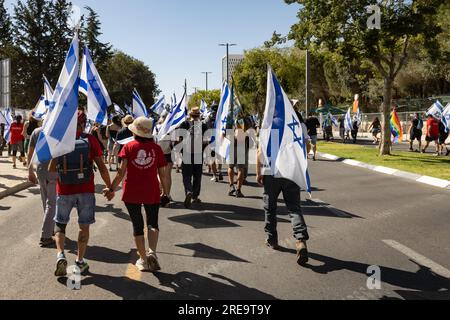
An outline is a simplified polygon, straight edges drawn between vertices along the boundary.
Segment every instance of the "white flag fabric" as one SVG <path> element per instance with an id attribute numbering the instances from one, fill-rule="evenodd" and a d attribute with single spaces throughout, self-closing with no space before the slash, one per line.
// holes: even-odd
<path id="1" fill-rule="evenodd" d="M 449 131 L 450 133 L 450 102 L 446 107 L 442 113 L 442 122 L 446 129 L 447 134 Z"/>
<path id="2" fill-rule="evenodd" d="M 174 92 L 171 98 L 170 112 L 172 112 L 177 106 L 178 105 L 176 95 Z"/>
<path id="3" fill-rule="evenodd" d="M 337 119 L 331 114 L 331 111 L 330 113 L 329 111 L 328 116 L 331 120 L 332 124 L 336 127 L 339 127 L 339 123 Z"/>
<path id="4" fill-rule="evenodd" d="M 44 74 L 43 78 L 44 88 L 44 93 L 39 99 L 32 113 L 33 117 L 39 120 L 43 120 L 46 117 L 47 113 L 51 112 L 54 106 L 54 104 L 52 100 L 54 92 L 49 83 L 47 79 Z"/>
<path id="5" fill-rule="evenodd" d="M 352 108 L 349 108 L 344 120 L 345 128 L 346 131 L 352 131 L 353 129 L 352 112 Z"/>
<path id="6" fill-rule="evenodd" d="M 37 119 L 42 120 L 45 115 L 48 111 L 48 108 L 46 104 L 46 100 L 44 95 L 41 95 L 32 113 L 33 117 Z"/>
<path id="7" fill-rule="evenodd" d="M 161 116 L 165 109 L 165 96 L 163 96 L 151 107 L 151 111 L 155 113 L 160 116 Z"/>
<path id="8" fill-rule="evenodd" d="M 93 62 L 89 48 L 85 45 L 82 63 L 80 79 L 80 92 L 87 96 L 87 118 L 92 121 L 106 126 L 108 123 L 108 117 L 107 112 L 108 108 L 112 103 L 108 93 Z"/>
<path id="9" fill-rule="evenodd" d="M 157 139 L 160 141 L 164 139 L 167 135 L 172 133 L 175 130 L 183 123 L 186 121 L 187 112 L 186 95 L 184 95 L 181 101 L 167 116 L 158 133 Z"/>
<path id="10" fill-rule="evenodd" d="M 54 110 L 48 115 L 42 131 L 38 139 L 36 146 L 35 154 L 32 162 L 36 164 L 45 163 L 55 158 L 62 156 L 71 152 L 75 149 L 75 144 L 77 124 L 78 97 L 79 87 L 79 79 L 78 75 L 79 71 L 79 44 L 78 35 L 76 34 L 71 44 L 52 100 L 55 102 Z"/>
<path id="11" fill-rule="evenodd" d="M 148 118 L 149 117 L 148 113 L 147 108 L 144 103 L 137 90 L 135 88 L 133 91 L 132 116 L 136 119 L 142 117 Z"/>
<path id="12" fill-rule="evenodd" d="M 45 75 L 43 76 L 44 86 L 44 91 L 45 103 L 50 113 L 54 108 L 54 106 L 55 104 L 53 100 L 54 91 Z"/>
<path id="13" fill-rule="evenodd" d="M 4 137 L 3 135 L 4 140 L 8 143 L 10 142 L 11 135 L 10 134 L 10 129 L 13 122 L 12 111 L 9 107 L 6 107 L 3 113 L 0 110 L 0 123 L 4 123 L 5 124 L 4 131 Z"/>
<path id="14" fill-rule="evenodd" d="M 260 141 L 260 145 L 263 152 L 266 167 L 270 167 L 270 174 L 277 178 L 284 178 L 293 182 L 311 194 L 311 184 L 308 170 L 307 143 L 306 134 L 289 99 L 280 85 L 270 66 L 269 65 L 268 70 L 267 97 L 264 119 L 261 130 Z"/>
<path id="15" fill-rule="evenodd" d="M 228 119 L 231 103 L 231 93 L 228 84 L 224 82 L 221 93 L 221 98 L 217 112 L 215 124 L 214 129 L 214 135 L 215 149 L 216 153 L 226 160 L 229 159 L 231 142 L 230 140 L 226 138 L 226 134 Z"/>
<path id="16" fill-rule="evenodd" d="M 444 110 L 444 108 L 440 102 L 438 101 L 436 101 L 430 108 L 427 112 L 426 114 L 427 116 L 432 115 L 435 119 L 440 120 L 442 119 L 442 114 Z"/>
<path id="17" fill-rule="evenodd" d="M 356 120 L 358 124 L 359 127 L 362 123 L 362 114 L 359 107 L 358 108 L 356 118 Z"/>
<path id="18" fill-rule="evenodd" d="M 120 116 L 123 117 L 125 116 L 125 114 L 123 110 L 116 104 L 114 104 L 114 110 L 115 114 Z"/>

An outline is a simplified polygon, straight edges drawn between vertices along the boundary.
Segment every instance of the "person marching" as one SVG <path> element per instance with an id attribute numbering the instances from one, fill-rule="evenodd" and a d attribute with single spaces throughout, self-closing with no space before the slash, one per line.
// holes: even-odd
<path id="1" fill-rule="evenodd" d="M 22 122 L 22 116 L 17 115 L 14 122 L 12 123 L 10 128 L 11 136 L 10 144 L 12 152 L 13 168 L 15 169 L 17 168 L 16 161 L 17 157 L 17 153 L 20 152 L 20 161 L 26 166 L 25 152 L 24 147 L 24 136 L 22 135 L 24 127 L 24 125 Z"/>
<path id="2" fill-rule="evenodd" d="M 34 166 L 31 161 L 34 154 L 39 136 L 43 129 L 42 127 L 34 130 L 30 137 L 29 149 L 28 153 L 29 173 L 28 180 L 35 185 L 39 184 L 41 197 L 44 213 L 40 242 L 39 243 L 40 247 L 45 248 L 51 247 L 55 245 L 55 240 L 53 239 L 55 223 L 54 220 L 56 209 L 56 187 L 58 176 L 56 172 L 49 172 L 48 170 L 49 162 L 38 165 L 35 172 Z"/>
<path id="3" fill-rule="evenodd" d="M 125 145 L 119 155 L 122 160 L 121 166 L 110 188 L 104 189 L 104 194 L 110 201 L 114 197 L 114 193 L 126 175 L 126 177 L 123 187 L 123 195 L 122 199 L 126 206 L 132 221 L 135 241 L 140 258 L 136 263 L 136 267 L 141 271 L 159 271 L 161 268 L 156 254 L 159 235 L 159 227 L 158 220 L 161 198 L 161 192 L 158 177 L 159 176 L 163 189 L 163 194 L 167 196 L 167 170 L 164 169 L 168 166 L 161 147 L 153 141 L 153 120 L 141 117 L 128 127 L 133 134 L 136 140 Z M 144 221 L 142 213 L 142 205 L 146 213 L 146 223 L 148 230 L 148 235 L 149 251 L 147 255 L 144 232 Z"/>
<path id="4" fill-rule="evenodd" d="M 186 196 L 184 204 L 186 208 L 190 208 L 192 203 L 198 203 L 202 202 L 199 198 L 201 190 L 201 186 L 203 171 L 203 152 L 206 145 L 203 140 L 203 136 L 207 130 L 207 125 L 200 121 L 201 115 L 200 108 L 193 108 L 190 113 L 190 120 L 183 123 L 180 127 L 180 129 L 188 130 L 189 134 L 187 138 L 189 141 L 183 141 L 184 145 L 183 150 L 183 159 L 182 168 L 183 182 Z"/>
<path id="5" fill-rule="evenodd" d="M 116 168 L 118 167 L 117 162 L 117 155 L 116 153 L 117 149 L 115 145 L 115 140 L 119 131 L 122 129 L 121 121 L 119 116 L 114 116 L 112 119 L 112 123 L 107 126 L 106 132 L 106 136 L 108 139 L 108 157 L 109 171 L 113 171 L 113 166 L 111 165 L 116 164 Z"/>
<path id="6" fill-rule="evenodd" d="M 50 173 L 58 172 L 56 208 L 55 223 L 55 233 L 57 249 L 57 260 L 55 276 L 59 277 L 63 277 L 67 275 L 67 260 L 64 252 L 66 233 L 66 227 L 70 220 L 71 211 L 77 207 L 78 215 L 79 232 L 78 241 L 78 250 L 76 264 L 82 275 L 89 270 L 89 265 L 84 259 L 87 248 L 90 235 L 90 226 L 95 223 L 95 212 L 96 204 L 95 195 L 94 172 L 93 167 L 95 163 L 106 186 L 110 188 L 111 184 L 109 173 L 103 159 L 103 153 L 98 141 L 94 136 L 84 133 L 87 120 L 87 117 L 83 110 L 79 110 L 78 114 L 76 140 L 76 146 L 74 151 L 64 156 L 54 159 L 50 162 L 49 171 Z"/>

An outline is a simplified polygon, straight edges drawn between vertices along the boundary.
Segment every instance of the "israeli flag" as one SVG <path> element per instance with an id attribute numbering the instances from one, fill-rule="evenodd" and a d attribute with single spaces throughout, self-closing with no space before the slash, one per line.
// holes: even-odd
<path id="1" fill-rule="evenodd" d="M 48 108 L 46 104 L 46 100 L 44 95 L 41 95 L 36 105 L 32 114 L 34 118 L 42 120 L 45 115 L 48 112 Z"/>
<path id="2" fill-rule="evenodd" d="M 148 118 L 149 117 L 147 109 L 142 99 L 136 89 L 134 89 L 133 92 L 132 114 L 135 119 L 136 119 L 140 117 L 144 117 Z"/>
<path id="3" fill-rule="evenodd" d="M 174 92 L 171 98 L 171 103 L 170 107 L 171 105 L 170 112 L 174 111 L 172 110 L 177 107 L 177 100 L 176 95 Z"/>
<path id="4" fill-rule="evenodd" d="M 267 98 L 264 119 L 261 132 L 260 141 L 261 148 L 265 159 L 265 165 L 270 168 L 270 174 L 277 178 L 284 178 L 290 180 L 305 190 L 310 194 L 312 190 L 308 168 L 307 145 L 306 134 L 288 97 L 280 85 L 270 66 L 269 65 L 268 71 Z"/>
<path id="5" fill-rule="evenodd" d="M 53 100 L 54 91 L 45 75 L 43 75 L 44 86 L 44 90 L 45 104 L 49 111 L 50 113 L 54 108 L 55 104 Z"/>
<path id="6" fill-rule="evenodd" d="M 442 119 L 442 114 L 444 110 L 444 108 L 440 101 L 436 101 L 427 112 L 426 114 L 427 116 L 432 115 L 435 119 L 440 120 Z"/>
<path id="7" fill-rule="evenodd" d="M 108 108 L 112 103 L 108 93 L 93 62 L 90 51 L 86 45 L 84 48 L 84 53 L 81 70 L 80 83 L 80 92 L 86 95 L 88 101 L 87 104 L 87 118 L 90 120 L 105 126 L 108 124 L 108 119 L 107 112 Z"/>
<path id="8" fill-rule="evenodd" d="M 123 117 L 125 116 L 125 114 L 121 108 L 116 104 L 114 104 L 114 110 L 115 114 L 120 116 Z"/>
<path id="9" fill-rule="evenodd" d="M 353 129 L 352 112 L 352 108 L 349 108 L 347 114 L 346 114 L 344 122 L 346 132 L 347 131 L 352 131 Z"/>
<path id="10" fill-rule="evenodd" d="M 214 135 L 215 149 L 216 153 L 220 155 L 224 159 L 229 159 L 230 153 L 231 141 L 226 138 L 226 134 L 228 119 L 230 111 L 231 101 L 231 93 L 228 84 L 224 82 L 221 93 L 221 98 L 217 112 L 216 117 L 214 128 Z"/>
<path id="11" fill-rule="evenodd" d="M 35 153 L 33 159 L 33 163 L 38 164 L 45 163 L 53 159 L 72 152 L 75 148 L 75 144 L 77 125 L 78 95 L 79 89 L 79 58 L 78 54 L 79 46 L 79 42 L 78 35 L 76 34 L 69 49 L 53 98 L 55 103 L 54 110 L 48 115 L 42 131 L 37 141 Z"/>
<path id="12" fill-rule="evenodd" d="M 338 120 L 331 114 L 331 111 L 328 115 L 328 116 L 331 120 L 332 124 L 336 127 L 340 127 L 339 126 Z"/>
<path id="13" fill-rule="evenodd" d="M 358 108 L 356 118 L 356 120 L 358 124 L 359 127 L 362 123 L 362 114 L 359 107 Z"/>
<path id="14" fill-rule="evenodd" d="M 127 110 L 127 112 L 129 115 L 133 115 L 132 110 L 132 109 L 129 105 L 125 103 L 125 110 Z"/>
<path id="15" fill-rule="evenodd" d="M 450 102 L 446 107 L 442 113 L 442 120 L 441 120 L 446 129 L 445 131 L 448 133 L 449 131 L 450 133 Z"/>
<path id="16" fill-rule="evenodd" d="M 177 106 L 177 107 L 172 110 L 166 118 L 160 129 L 157 137 L 158 141 L 162 141 L 166 136 L 176 130 L 180 125 L 186 121 L 187 108 L 186 99 L 186 95 L 184 95 L 181 101 Z"/>
<path id="17" fill-rule="evenodd" d="M 154 113 L 159 115 L 160 117 L 163 112 L 164 112 L 165 108 L 165 96 L 163 96 L 151 107 L 151 111 Z"/>
<path id="18" fill-rule="evenodd" d="M 0 111 L 0 123 L 4 123 L 5 124 L 4 131 L 4 139 L 8 144 L 10 141 L 11 136 L 10 132 L 10 129 L 13 122 L 12 110 L 8 107 L 6 107 L 4 113 L 1 113 Z"/>

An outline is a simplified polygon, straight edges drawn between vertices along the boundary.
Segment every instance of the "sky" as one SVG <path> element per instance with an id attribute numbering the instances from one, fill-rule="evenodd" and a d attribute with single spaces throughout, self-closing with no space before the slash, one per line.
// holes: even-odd
<path id="1" fill-rule="evenodd" d="M 201 72 L 205 71 L 212 72 L 209 76 L 209 89 L 221 88 L 221 60 L 225 54 L 225 47 L 218 47 L 218 43 L 234 43 L 239 45 L 230 49 L 230 53 L 237 54 L 262 45 L 270 39 L 274 30 L 284 35 L 289 32 L 291 25 L 297 22 L 298 5 L 286 5 L 283 0 L 141 0 L 73 0 L 72 3 L 80 7 L 89 6 L 99 13 L 102 24 L 103 34 L 100 39 L 105 42 L 110 42 L 114 47 L 144 62 L 156 75 L 156 80 L 160 89 L 168 100 L 174 91 L 179 98 L 183 92 L 184 78 L 188 80 L 188 94 L 194 93 L 195 87 L 204 89 L 206 84 L 205 77 Z M 10 10 L 15 0 L 7 0 Z"/>

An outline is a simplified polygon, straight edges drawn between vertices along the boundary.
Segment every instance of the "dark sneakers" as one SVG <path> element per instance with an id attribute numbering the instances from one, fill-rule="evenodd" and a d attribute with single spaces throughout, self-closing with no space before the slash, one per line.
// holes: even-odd
<path id="1" fill-rule="evenodd" d="M 90 267 L 89 268 L 88 262 L 87 264 L 84 260 L 83 262 L 76 262 L 76 266 L 79 268 L 80 272 L 81 276 L 82 275 L 88 272 Z"/>
<path id="2" fill-rule="evenodd" d="M 41 240 L 40 238 L 39 246 L 42 248 L 53 248 L 57 245 L 56 244 L 55 240 L 51 238 L 47 239 L 42 238 Z"/>
<path id="3" fill-rule="evenodd" d="M 267 239 L 265 245 L 266 243 L 266 246 L 274 250 L 279 250 L 280 246 L 279 248 L 278 242 L 277 240 Z"/>
<path id="4" fill-rule="evenodd" d="M 298 241 L 296 242 L 297 256 L 297 263 L 301 266 L 303 266 L 309 261 L 308 252 L 307 246 L 305 241 Z"/>
<path id="5" fill-rule="evenodd" d="M 245 198 L 244 194 L 240 191 L 242 190 L 237 190 L 236 193 L 236 198 Z"/>
<path id="6" fill-rule="evenodd" d="M 186 198 L 184 202 L 184 205 L 186 209 L 190 209 L 192 204 L 192 196 L 193 196 L 191 192 L 189 192 L 188 194 L 187 192 Z"/>
<path id="7" fill-rule="evenodd" d="M 230 185 L 230 189 L 228 195 L 231 196 L 236 196 L 236 189 L 234 185 Z"/>

